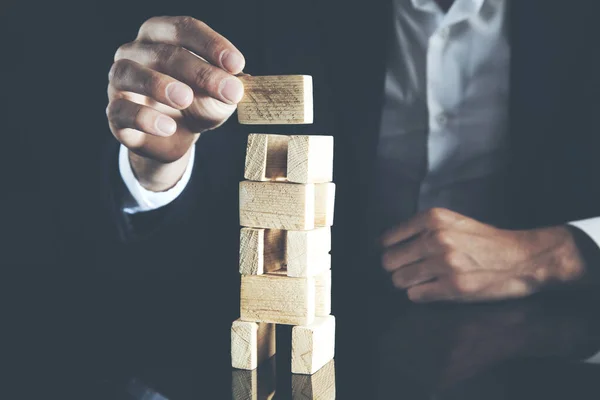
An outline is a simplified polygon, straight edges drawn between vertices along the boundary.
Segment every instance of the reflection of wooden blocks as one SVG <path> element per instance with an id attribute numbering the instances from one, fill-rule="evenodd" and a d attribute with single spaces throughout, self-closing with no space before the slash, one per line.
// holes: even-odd
<path id="1" fill-rule="evenodd" d="M 240 225 L 247 227 L 290 230 L 309 230 L 315 227 L 324 227 L 333 225 L 335 193 L 335 184 L 331 183 L 309 184 L 293 184 L 274 182 L 263 182 L 241 181 L 240 186 Z"/>
<path id="2" fill-rule="evenodd" d="M 320 317 L 324 316 L 328 316 L 331 312 L 331 270 L 326 270 L 320 274 L 315 276 L 315 316 Z"/>
<path id="3" fill-rule="evenodd" d="M 258 228 L 242 228 L 240 232 L 240 273 L 243 275 L 260 275 L 264 273 L 274 272 L 281 269 L 285 269 L 285 259 L 286 231 L 278 230 L 269 230 Z"/>
<path id="4" fill-rule="evenodd" d="M 275 353 L 275 324 L 250 322 L 239 320 L 233 322 L 231 330 L 231 351 L 232 365 L 234 368 L 250 370 L 257 368 L 259 364 L 273 356 Z"/>
<path id="5" fill-rule="evenodd" d="M 284 275 L 248 275 L 241 278 L 241 290 L 240 303 L 241 320 L 247 321 L 264 322 L 293 325 L 309 325 L 314 319 L 316 305 L 315 294 L 315 278 L 291 278 Z"/>
<path id="6" fill-rule="evenodd" d="M 335 317 L 330 316 L 324 317 L 316 317 L 313 324 L 302 326 L 294 326 L 292 330 L 292 373 L 299 374 L 312 374 L 316 372 L 334 357 L 335 341 Z"/>
<path id="7" fill-rule="evenodd" d="M 244 96 L 237 106 L 238 120 L 240 124 L 309 124 L 313 122 L 312 77 L 303 75 L 284 75 L 280 76 L 240 76 L 239 78 L 244 85 Z"/>
<path id="8" fill-rule="evenodd" d="M 246 154 L 244 178 L 249 180 L 258 181 L 285 180 L 287 175 L 288 144 L 290 137 L 282 135 L 256 134 L 249 134 Z"/>
<path id="9" fill-rule="evenodd" d="M 316 399 L 323 400 L 333 400 L 336 398 L 335 375 L 335 364 L 334 360 L 331 360 L 317 372 L 312 375 L 304 375 L 292 374 L 292 400 L 312 400 Z"/>
<path id="10" fill-rule="evenodd" d="M 256 369 L 252 370 L 241 370 L 237 369 L 232 371 L 232 400 L 258 400 L 258 374 Z"/>
<path id="11" fill-rule="evenodd" d="M 287 178 L 290 182 L 303 183 L 320 183 L 333 181 L 333 136 L 299 135 L 293 135 L 289 140 L 287 156 Z"/>
<path id="12" fill-rule="evenodd" d="M 331 260 L 329 253 L 331 249 L 331 229 L 328 227 L 324 227 L 306 231 L 288 231 L 286 241 L 286 254 L 285 256 L 288 276 L 295 277 L 300 277 L 313 276 L 321 272 L 330 268 Z"/>
<path id="13" fill-rule="evenodd" d="M 232 390 L 232 400 L 270 400 L 275 396 L 276 382 L 276 369 L 275 356 L 260 365 L 257 369 L 251 370 L 246 370 L 234 369 L 232 372 L 232 380 L 231 384 Z"/>

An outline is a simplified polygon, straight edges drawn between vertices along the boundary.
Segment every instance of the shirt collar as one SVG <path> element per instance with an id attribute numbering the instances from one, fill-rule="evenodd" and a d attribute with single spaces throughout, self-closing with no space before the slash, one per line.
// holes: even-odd
<path id="1" fill-rule="evenodd" d="M 456 23 L 466 19 L 478 13 L 486 0 L 455 0 L 455 2 L 446 15 L 444 19 L 444 24 L 448 25 Z M 435 0 L 410 0 L 415 8 L 423 11 L 434 12 L 441 12 L 438 5 L 436 4 Z"/>

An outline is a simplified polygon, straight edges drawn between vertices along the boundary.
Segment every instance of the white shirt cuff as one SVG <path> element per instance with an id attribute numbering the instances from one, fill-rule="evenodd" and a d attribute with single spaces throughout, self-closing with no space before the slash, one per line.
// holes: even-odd
<path id="1" fill-rule="evenodd" d="M 175 200 L 183 191 L 187 185 L 190 179 L 194 163 L 195 151 L 195 146 L 192 147 L 188 164 L 184 173 L 176 185 L 167 191 L 159 192 L 155 192 L 145 189 L 138 181 L 135 176 L 131 167 L 128 155 L 128 149 L 121 144 L 119 152 L 119 169 L 121 177 L 129 192 L 130 196 L 123 200 L 123 212 L 130 214 L 154 210 L 164 206 Z"/>
<path id="2" fill-rule="evenodd" d="M 569 223 L 569 224 L 580 229 L 590 237 L 596 244 L 600 246 L 600 217 L 593 218 L 572 222 Z M 589 363 L 600 364 L 600 352 L 592 357 L 583 361 Z"/>

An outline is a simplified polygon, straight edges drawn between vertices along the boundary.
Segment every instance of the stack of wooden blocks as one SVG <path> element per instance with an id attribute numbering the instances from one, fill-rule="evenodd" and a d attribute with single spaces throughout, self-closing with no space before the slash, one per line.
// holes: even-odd
<path id="1" fill-rule="evenodd" d="M 251 371 L 275 354 L 275 324 L 292 325 L 292 373 L 312 375 L 334 358 L 335 318 L 331 315 L 331 226 L 333 222 L 335 186 L 332 182 L 333 170 L 333 136 L 251 134 L 248 140 L 244 180 L 240 184 L 240 255 L 241 291 L 240 318 L 233 322 L 231 333 L 232 367 Z M 274 76 L 242 77 L 246 93 L 238 106 L 238 120 L 244 124 L 295 124 L 312 123 L 312 79 L 308 76 Z"/>

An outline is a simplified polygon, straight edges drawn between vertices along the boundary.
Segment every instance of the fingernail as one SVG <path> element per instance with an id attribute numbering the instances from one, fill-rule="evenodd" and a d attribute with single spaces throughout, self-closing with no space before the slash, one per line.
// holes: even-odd
<path id="1" fill-rule="evenodd" d="M 219 89 L 220 94 L 228 101 L 233 104 L 237 104 L 241 99 L 243 95 L 243 86 L 241 82 L 236 78 L 226 78 L 221 81 Z"/>
<path id="2" fill-rule="evenodd" d="M 162 134 L 166 136 L 169 136 L 176 132 L 176 126 L 177 128 L 175 121 L 165 116 L 161 116 L 163 115 L 157 117 L 156 122 L 156 127 L 158 131 Z"/>
<path id="3" fill-rule="evenodd" d="M 242 71 L 245 65 L 245 61 L 243 57 L 239 54 L 235 52 L 227 50 L 224 50 L 221 54 L 221 65 L 231 73 L 234 74 L 238 73 Z"/>
<path id="4" fill-rule="evenodd" d="M 193 93 L 191 89 L 185 85 L 177 82 L 171 82 L 166 88 L 166 93 L 167 97 L 170 101 L 178 106 L 183 108 L 189 106 L 193 98 Z"/>

